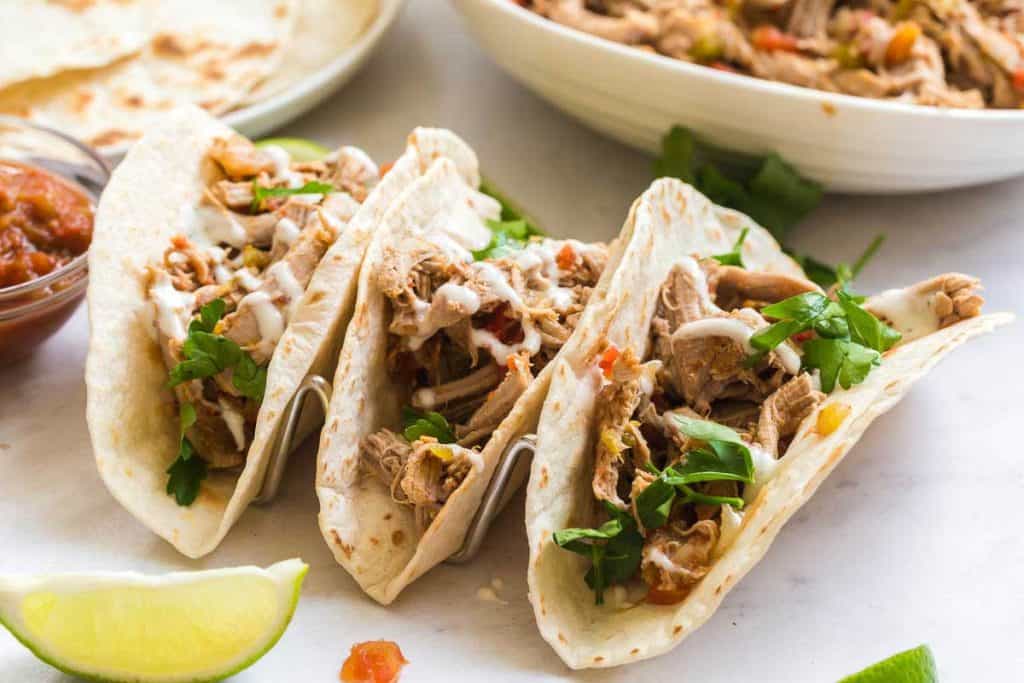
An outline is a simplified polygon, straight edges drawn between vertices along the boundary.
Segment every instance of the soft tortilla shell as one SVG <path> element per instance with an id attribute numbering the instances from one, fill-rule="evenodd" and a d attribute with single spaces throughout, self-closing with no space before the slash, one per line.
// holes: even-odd
<path id="1" fill-rule="evenodd" d="M 493 473 L 507 447 L 520 436 L 534 430 L 554 366 L 551 362 L 532 382 L 482 450 L 483 470 L 472 470 L 458 490 L 451 495 L 429 527 L 420 533 L 410 507 L 395 502 L 382 482 L 358 472 L 359 441 L 383 427 L 397 428 L 400 408 L 409 399 L 409 387 L 391 381 L 386 363 L 388 304 L 370 274 L 383 259 L 384 246 L 397 243 L 422 225 L 441 224 L 459 202 L 471 201 L 472 190 L 479 185 L 479 174 L 459 170 L 449 160 L 440 160 L 388 211 L 369 248 L 360 280 L 356 312 L 348 330 L 335 375 L 333 398 L 321 437 L 317 473 L 317 492 L 321 506 L 319 517 L 320 528 L 336 559 L 371 597 L 384 604 L 392 602 L 407 585 L 458 550 Z M 619 247 L 631 237 L 627 233 L 611 246 L 608 263 L 574 334 L 558 354 L 573 356 L 584 331 L 595 325 L 594 305 L 603 298 L 621 255 Z M 512 492 L 525 480 L 525 469 L 513 475 L 507 491 Z"/>
<path id="2" fill-rule="evenodd" d="M 832 393 L 822 405 L 839 401 L 853 408 L 839 429 L 823 439 L 814 430 L 816 412 L 804 422 L 775 475 L 746 510 L 739 535 L 685 601 L 672 607 L 643 603 L 624 609 L 594 605 L 593 592 L 583 583 L 586 561 L 555 546 L 551 537 L 554 530 L 593 523 L 592 464 L 592 435 L 598 379 L 586 365 L 563 358 L 557 365 L 539 425 L 537 449 L 528 486 L 526 518 L 530 550 L 528 578 L 530 596 L 541 633 L 571 668 L 610 667 L 665 653 L 712 616 L 727 592 L 759 561 L 782 526 L 812 494 L 874 419 L 892 407 L 914 382 L 957 345 L 1010 319 L 1007 315 L 991 315 L 968 320 L 891 350 L 863 384 Z M 722 228 L 731 239 L 736 228 L 723 219 L 730 212 L 714 211 L 708 201 L 689 187 L 675 181 L 658 181 L 643 197 L 636 212 L 637 231 L 650 237 L 622 262 L 622 284 L 644 293 L 641 300 L 629 301 L 629 287 L 612 288 L 606 299 L 607 327 L 603 336 L 613 344 L 646 351 L 648 330 L 660 285 L 672 264 L 684 255 L 718 253 L 723 243 L 715 237 Z M 763 269 L 766 263 L 781 263 L 782 253 L 776 245 L 776 254 L 743 255 L 749 268 Z M 594 338 L 594 352 L 580 356 L 591 358 L 605 340 Z"/>
<path id="3" fill-rule="evenodd" d="M 165 492 L 166 470 L 177 451 L 177 421 L 173 399 L 163 388 L 167 375 L 156 343 L 148 333 L 146 315 L 148 306 L 142 286 L 142 268 L 161 257 L 170 236 L 178 232 L 181 207 L 195 203 L 206 183 L 200 168 L 211 140 L 231 131 L 194 107 L 176 113 L 134 147 L 114 175 L 98 211 L 96 232 L 90 254 L 89 306 L 92 329 L 86 372 L 88 391 L 87 415 L 98 467 L 112 494 L 146 525 L 185 554 L 196 558 L 214 549 L 259 490 L 282 415 L 301 381 L 310 373 L 330 376 L 354 302 L 358 271 L 370 237 L 385 210 L 411 180 L 410 172 L 389 173 L 371 192 L 322 259 L 270 362 L 265 396 L 246 463 L 241 473 L 213 471 L 193 506 L 181 508 Z M 418 130 L 410 136 L 409 147 L 396 167 L 417 169 L 415 160 L 455 137 L 444 131 Z"/>
<path id="4" fill-rule="evenodd" d="M 379 13 L 379 0 L 303 0 L 299 7 L 292 38 L 285 49 L 280 62 L 267 79 L 255 87 L 246 97 L 243 104 L 254 104 L 278 93 L 321 69 L 345 51 L 359 39 Z"/>
<path id="5" fill-rule="evenodd" d="M 0 91 L 0 112 L 21 117 L 68 132 L 99 148 L 113 147 L 137 138 L 160 121 L 172 107 L 193 103 L 216 115 L 235 107 L 254 86 L 267 78 L 279 62 L 297 14 L 297 0 L 237 0 L 214 2 L 207 0 L 169 0 L 147 4 L 146 24 L 157 29 L 140 53 L 99 68 L 63 71 L 48 78 L 37 78 Z"/>
<path id="6" fill-rule="evenodd" d="M 3 63 L 0 69 L 0 88 L 33 78 L 45 78 L 66 70 L 101 67 L 139 50 L 149 38 L 145 25 L 143 0 L 99 0 L 86 6 L 75 7 L 70 3 L 59 3 L 52 0 L 15 0 L 0 3 L 0 45 L 4 46 Z"/>

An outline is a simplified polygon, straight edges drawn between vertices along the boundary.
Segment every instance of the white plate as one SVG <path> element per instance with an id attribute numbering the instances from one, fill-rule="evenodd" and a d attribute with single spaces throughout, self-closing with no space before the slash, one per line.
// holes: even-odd
<path id="1" fill-rule="evenodd" d="M 728 73 L 648 53 L 570 29 L 525 10 L 509 0 L 452 0 L 478 42 L 504 70 L 553 104 L 588 125 L 634 147 L 656 153 L 662 136 L 674 124 L 686 125 L 711 143 L 740 152 L 758 154 L 776 151 L 806 176 L 822 182 L 832 191 L 858 193 L 897 193 L 941 190 L 993 181 L 1024 173 L 1024 111 L 998 110 L 979 111 L 943 109 L 839 95 Z"/>
<path id="2" fill-rule="evenodd" d="M 378 14 L 356 42 L 337 55 L 330 63 L 265 100 L 228 113 L 221 117 L 224 122 L 249 138 L 258 138 L 303 115 L 335 92 L 356 74 L 376 48 L 396 19 L 406 0 L 379 0 Z M 131 144 L 105 151 L 105 155 L 112 158 L 121 158 Z"/>

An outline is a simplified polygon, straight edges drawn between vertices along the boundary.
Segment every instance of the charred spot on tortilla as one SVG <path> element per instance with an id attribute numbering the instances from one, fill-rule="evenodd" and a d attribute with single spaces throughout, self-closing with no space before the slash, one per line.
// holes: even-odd
<path id="1" fill-rule="evenodd" d="M 194 48 L 190 49 L 190 47 L 184 43 L 179 35 L 170 33 L 159 33 L 153 37 L 151 44 L 151 49 L 159 56 L 171 58 L 180 58 L 185 57 L 194 52 Z"/>
<path id="2" fill-rule="evenodd" d="M 112 129 L 103 132 L 87 140 L 92 146 L 99 147 L 113 146 L 122 142 L 133 140 L 139 137 L 138 133 L 116 129 Z"/>

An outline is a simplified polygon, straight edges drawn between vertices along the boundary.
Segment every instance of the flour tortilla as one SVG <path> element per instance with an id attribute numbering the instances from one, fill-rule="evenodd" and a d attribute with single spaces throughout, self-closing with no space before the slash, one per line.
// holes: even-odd
<path id="1" fill-rule="evenodd" d="M 280 92 L 297 82 L 320 70 L 345 51 L 360 38 L 379 13 L 379 0 L 303 0 L 298 9 L 298 16 L 292 35 L 279 63 L 268 78 L 257 86 L 247 95 L 243 104 L 254 104 Z"/>
<path id="2" fill-rule="evenodd" d="M 530 554 L 528 577 L 530 599 L 542 635 L 571 668 L 607 667 L 637 661 L 666 652 L 710 618 L 728 591 L 759 561 L 784 523 L 807 500 L 874 419 L 892 407 L 914 382 L 956 346 L 1012 318 L 1002 313 L 969 319 L 892 349 L 861 385 L 831 393 L 821 406 L 842 402 L 853 408 L 838 430 L 823 438 L 814 431 L 817 411 L 804 421 L 775 474 L 746 509 L 739 534 L 685 601 L 671 607 L 642 603 L 629 607 L 595 606 L 593 593 L 583 580 L 587 565 L 583 558 L 555 546 L 551 533 L 566 527 L 593 525 L 592 461 L 595 400 L 601 378 L 591 369 L 605 341 L 646 353 L 649 328 L 661 284 L 676 261 L 690 254 L 705 256 L 726 251 L 745 221 L 741 215 L 715 208 L 694 189 L 678 181 L 665 179 L 655 182 L 634 207 L 629 219 L 636 233 L 599 313 L 604 323 L 592 332 L 582 354 L 558 361 L 538 428 L 538 443 L 528 487 L 526 515 Z M 800 272 L 761 228 L 755 228 L 743 249 L 743 259 L 749 269 Z"/>
<path id="3" fill-rule="evenodd" d="M 298 0 L 164 0 L 145 4 L 144 22 L 153 32 L 141 52 L 97 69 L 64 70 L 48 78 L 36 78 L 0 91 L 0 113 L 11 114 L 68 132 L 103 150 L 137 138 L 178 105 L 195 104 L 213 114 L 224 113 L 240 103 L 253 88 L 273 73 L 291 36 L 298 9 Z"/>
<path id="4" fill-rule="evenodd" d="M 45 78 L 66 70 L 101 67 L 140 50 L 147 41 L 149 33 L 145 25 L 144 0 L 97 0 L 90 2 L 43 0 L 9 0 L 0 4 L 0 48 L 2 55 L 0 62 L 0 88 L 34 78 Z"/>
<path id="5" fill-rule="evenodd" d="M 506 448 L 520 436 L 533 431 L 550 381 L 553 363 L 540 372 L 481 450 L 482 470 L 473 469 L 423 533 L 417 528 L 412 509 L 393 500 L 385 484 L 359 472 L 359 441 L 384 427 L 398 429 L 401 407 L 409 403 L 411 387 L 391 380 L 386 359 L 390 305 L 370 275 L 382 260 L 385 246 L 397 244 L 423 226 L 444 225 L 460 202 L 471 201 L 481 180 L 474 167 L 471 174 L 442 159 L 410 187 L 403 197 L 389 209 L 367 252 L 360 278 L 355 314 L 347 332 L 334 379 L 334 393 L 321 437 L 317 466 L 316 489 L 320 504 L 319 525 L 337 561 L 352 575 L 366 593 L 382 604 L 390 604 L 408 584 L 459 550 L 492 474 Z M 580 332 L 596 323 L 591 309 L 604 295 L 629 234 L 623 234 L 610 248 L 608 261 L 574 334 L 558 354 L 575 358 Z M 512 476 L 509 491 L 513 491 L 525 480 L 526 468 Z"/>
<path id="6" fill-rule="evenodd" d="M 203 483 L 197 500 L 190 507 L 180 507 L 165 491 L 167 468 L 177 453 L 177 409 L 171 393 L 164 388 L 168 376 L 155 340 L 150 336 L 149 307 L 143 287 L 143 268 L 161 257 L 171 236 L 184 231 L 181 222 L 183 207 L 194 206 L 215 167 L 204 155 L 213 140 L 232 132 L 199 109 L 189 108 L 174 113 L 136 145 L 117 169 L 100 202 L 90 257 L 89 300 L 91 333 L 86 369 L 88 423 L 98 468 L 111 493 L 143 523 L 189 557 L 199 557 L 213 550 L 259 491 L 284 410 L 304 377 L 311 373 L 330 376 L 354 302 L 358 272 L 367 243 L 386 208 L 427 164 L 421 161 L 453 148 L 456 155 L 467 148 L 449 132 L 419 129 L 410 136 L 407 149 L 395 166 L 400 172 L 387 174 L 374 188 L 322 259 L 269 364 L 266 394 L 258 416 L 254 439 L 241 472 L 214 470 Z"/>

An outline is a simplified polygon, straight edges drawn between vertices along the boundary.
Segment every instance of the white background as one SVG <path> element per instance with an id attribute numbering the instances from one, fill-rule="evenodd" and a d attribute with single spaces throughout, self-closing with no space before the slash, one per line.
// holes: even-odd
<path id="1" fill-rule="evenodd" d="M 762 563 L 732 592 L 711 622 L 667 656 L 623 669 L 575 674 L 578 680 L 830 682 L 898 650 L 925 642 L 933 646 L 944 683 L 1022 679 L 1024 668 L 1024 518 L 1019 501 L 1024 490 L 1024 459 L 1019 438 L 1024 421 L 1024 334 L 1019 323 L 963 347 L 916 387 L 902 404 L 882 418 L 785 529 Z M 279 645 L 236 681 L 334 681 L 352 643 L 381 637 L 398 641 L 410 662 L 402 681 L 529 681 L 568 678 L 570 673 L 537 634 L 525 595 L 525 550 L 521 496 L 506 510 L 473 567 L 440 567 L 415 584 L 390 609 L 376 605 L 336 566 L 317 529 L 311 448 L 295 456 L 276 505 L 249 510 L 217 552 L 200 562 L 189 561 L 133 520 L 107 493 L 95 472 L 84 420 L 83 367 L 87 335 L 85 308 L 30 361 L 0 372 L 0 572 L 32 573 L 90 569 L 159 571 L 259 564 L 299 555 L 312 566 L 295 619 Z M 406 133 L 416 125 L 448 126 L 474 144 L 487 174 L 553 234 L 605 240 L 617 232 L 629 204 L 650 180 L 650 159 L 590 133 L 508 80 L 465 36 L 452 10 L 439 0 L 413 2 L 366 70 L 325 105 L 283 131 L 332 143 L 357 143 L 382 162 L 400 153 Z M 877 232 L 887 232 L 889 242 L 857 283 L 864 293 L 912 282 L 942 271 L 961 270 L 984 278 L 990 310 L 1024 311 L 1024 232 L 1021 219 L 1023 180 L 931 196 L 880 199 L 832 197 L 794 233 L 792 244 L 825 260 L 853 259 Z M 0 682 L 70 681 L 39 662 L 0 631 Z M 480 602 L 475 590 L 497 576 L 504 580 L 506 607 Z"/>

